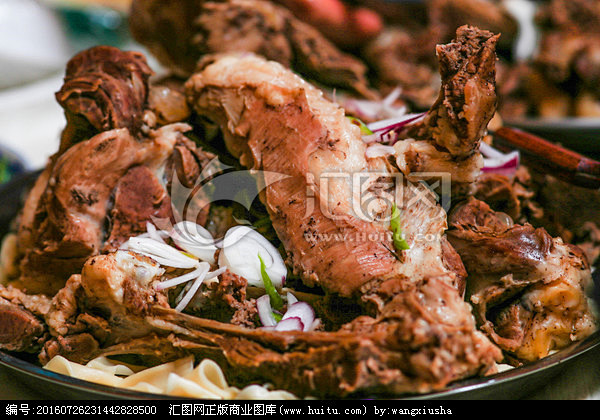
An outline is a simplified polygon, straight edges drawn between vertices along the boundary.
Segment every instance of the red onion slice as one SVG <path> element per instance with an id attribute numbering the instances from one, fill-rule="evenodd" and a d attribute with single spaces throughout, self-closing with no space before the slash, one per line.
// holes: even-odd
<path id="1" fill-rule="evenodd" d="M 282 321 L 290 318 L 297 317 L 299 318 L 303 325 L 303 331 L 308 331 L 312 325 L 315 319 L 315 313 L 312 307 L 307 303 L 302 301 L 298 301 L 289 306 L 286 312 L 283 316 Z"/>
<path id="2" fill-rule="evenodd" d="M 304 326 L 300 318 L 296 316 L 283 319 L 273 328 L 277 331 L 304 331 Z"/>
<path id="3" fill-rule="evenodd" d="M 375 133 L 380 133 L 384 134 L 388 132 L 393 130 L 397 130 L 409 124 L 417 121 L 423 118 L 427 113 L 420 113 L 416 114 L 407 114 L 402 116 L 398 118 L 392 118 L 379 121 L 371 123 L 366 126 Z"/>
<path id="4" fill-rule="evenodd" d="M 496 149 L 490 145 L 484 142 L 480 142 L 479 150 L 484 157 L 484 165 L 481 172 L 496 173 L 511 176 L 519 166 L 520 162 L 520 156 L 519 151 L 513 151 L 506 154 Z"/>

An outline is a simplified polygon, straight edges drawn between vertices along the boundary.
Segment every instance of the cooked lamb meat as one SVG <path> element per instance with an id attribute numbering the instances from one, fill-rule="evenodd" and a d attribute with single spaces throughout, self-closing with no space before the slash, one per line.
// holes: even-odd
<path id="1" fill-rule="evenodd" d="M 472 332 L 469 308 L 445 279 L 432 278 L 417 284 L 405 284 L 401 294 L 394 286 L 384 288 L 391 301 L 379 318 L 361 317 L 336 332 L 279 332 L 266 329 L 252 329 L 192 316 L 173 310 L 166 304 L 163 296 L 151 286 L 160 278 L 160 267 L 151 261 L 123 251 L 94 257 L 87 262 L 80 276 L 73 276 L 67 285 L 70 296 L 80 296 L 78 310 L 60 314 L 61 308 L 55 304 L 47 319 L 62 319 L 60 325 L 65 334 L 56 335 L 46 343 L 45 349 L 40 355 L 42 364 L 58 354 L 80 363 L 101 355 L 135 355 L 146 360 L 171 360 L 191 354 L 220 361 L 231 384 L 242 385 L 254 380 L 268 382 L 279 388 L 288 389 L 300 396 L 335 397 L 345 396 L 358 392 L 400 393 L 405 392 L 424 392 L 442 387 L 450 381 L 459 377 L 482 374 L 498 355 L 497 350 L 481 334 Z M 477 363 L 472 359 L 478 355 L 485 358 L 486 363 Z M 439 304 L 440 300 L 446 302 L 442 308 Z"/>
<path id="2" fill-rule="evenodd" d="M 456 31 L 456 40 L 446 45 L 437 46 L 437 52 L 440 62 L 440 71 L 442 79 L 442 89 L 437 99 L 423 121 L 413 129 L 417 138 L 433 139 L 439 147 L 447 149 L 453 157 L 462 158 L 470 156 L 478 148 L 479 142 L 496 110 L 495 75 L 495 47 L 499 36 L 487 31 L 482 31 L 473 27 L 463 26 Z"/>
<path id="3" fill-rule="evenodd" d="M 540 221 L 544 218 L 545 208 L 537 200 L 538 187 L 534 183 L 529 170 L 525 165 L 520 165 L 515 174 L 511 176 L 492 172 L 483 172 L 474 183 L 469 186 L 469 190 L 465 195 L 471 195 L 489 205 L 491 209 L 497 212 L 504 213 L 516 223 L 523 224 L 528 221 L 536 225 L 540 225 Z"/>
<path id="4" fill-rule="evenodd" d="M 48 337 L 48 330 L 44 321 L 44 316 L 48 311 L 50 307 L 50 299 L 41 295 L 29 295 L 18 289 L 11 286 L 0 286 L 0 348 L 10 351 L 36 353 L 40 351 L 45 341 Z"/>
<path id="5" fill-rule="evenodd" d="M 64 86 L 56 96 L 67 114 L 67 126 L 64 132 L 60 151 L 53 156 L 29 193 L 19 219 L 18 234 L 18 263 L 20 270 L 15 284 L 31 293 L 46 293 L 51 296 L 62 287 L 71 274 L 78 273 L 88 257 L 102 251 L 113 250 L 132 235 L 145 232 L 145 222 L 156 219 L 169 220 L 173 215 L 168 191 L 174 175 L 186 188 L 191 188 L 202 167 L 215 156 L 201 150 L 183 134 L 192 128 L 183 122 L 163 125 L 189 113 L 176 98 L 178 92 L 165 84 L 154 86 L 149 84 L 150 71 L 142 55 L 135 53 L 125 53 L 113 47 L 95 47 L 78 54 L 68 63 Z M 199 197 L 192 202 L 197 208 L 198 222 L 205 223 L 208 209 Z M 160 89 L 161 104 L 148 103 L 148 92 Z"/>
<path id="6" fill-rule="evenodd" d="M 481 31 L 472 27 L 464 26 L 458 29 L 456 39 L 451 43 L 437 47 L 442 79 L 442 86 L 437 100 L 423 120 L 408 126 L 401 135 L 408 139 L 395 143 L 396 162 L 401 171 L 409 177 L 412 173 L 427 172 L 446 172 L 451 174 L 454 185 L 474 182 L 479 174 L 484 162 L 478 148 L 482 137 L 496 109 L 495 78 L 495 47 L 497 39 L 491 32 Z"/>
<path id="7" fill-rule="evenodd" d="M 560 238 L 553 238 L 542 228 L 535 228 L 529 224 L 515 225 L 509 222 L 504 215 L 494 212 L 484 203 L 472 197 L 450 215 L 448 237 L 463 261 L 468 273 L 467 294 L 474 307 L 481 327 L 501 348 L 521 361 L 532 361 L 547 356 L 551 350 L 562 348 L 574 341 L 590 335 L 596 328 L 596 321 L 587 297 L 591 283 L 590 269 L 584 254 L 577 247 L 565 244 Z"/>
<path id="8" fill-rule="evenodd" d="M 356 193 L 345 176 L 328 179 L 327 191 L 323 190 L 321 175 L 328 176 L 331 172 L 347 174 L 364 173 L 369 183 L 374 185 L 381 176 L 393 176 L 383 159 L 367 159 L 359 128 L 346 118 L 342 109 L 323 98 L 321 92 L 276 63 L 247 54 L 221 57 L 190 79 L 188 86 L 190 101 L 198 113 L 216 122 L 222 127 L 228 148 L 247 167 L 286 175 L 286 178 L 266 188 L 266 203 L 275 229 L 286 248 L 291 266 L 308 285 L 318 285 L 327 290 L 346 296 L 356 295 L 365 284 L 380 277 L 403 273 L 412 278 L 423 276 L 421 263 L 400 264 L 391 244 L 388 222 L 367 220 L 359 203 L 353 204 L 351 195 Z M 431 246 L 418 239 L 420 234 L 442 235 L 446 224 L 443 210 L 426 202 L 411 200 L 424 192 L 420 186 L 408 184 L 402 190 L 404 201 L 417 203 L 402 215 L 402 229 L 413 246 L 401 259 L 411 260 L 440 254 L 439 242 L 432 253 L 421 253 L 422 248 Z M 427 267 L 428 273 L 444 274 L 449 271 L 438 263 Z M 387 204 L 377 202 L 371 210 L 385 213 Z M 317 198 L 312 206 L 309 194 Z M 368 238 L 383 238 L 374 241 Z"/>
<path id="9" fill-rule="evenodd" d="M 330 174 L 365 174 L 367 190 L 382 178 L 393 177 L 394 171 L 383 158 L 367 159 L 359 128 L 346 118 L 342 109 L 323 98 L 322 93 L 280 65 L 249 54 L 217 56 L 205 61 L 203 70 L 191 77 L 187 84 L 188 95 L 197 113 L 215 122 L 221 127 L 229 151 L 246 167 L 287 175 L 284 179 L 267 186 L 264 197 L 273 225 L 287 252 L 289 263 L 305 284 L 321 287 L 325 292 L 361 301 L 366 309 L 366 316 L 342 329 L 377 334 L 382 342 L 402 342 L 394 351 L 400 354 L 379 361 L 374 375 L 382 388 L 393 390 L 414 387 L 416 383 L 407 375 L 417 375 L 417 389 L 432 389 L 452 379 L 487 369 L 501 354 L 475 330 L 469 309 L 462 301 L 457 279 L 464 270 L 451 263 L 457 258 L 444 258 L 442 250 L 452 248 L 442 240 L 446 225 L 445 214 L 439 206 L 422 198 L 431 192 L 420 184 L 404 183 L 399 203 L 401 224 L 410 249 L 396 252 L 389 236 L 389 224 L 378 218 L 365 218 L 358 200 L 347 178 L 337 177 L 325 188 L 321 181 Z M 424 322 L 432 326 L 439 315 L 447 321 L 429 329 L 449 352 L 445 363 L 438 359 L 434 364 L 446 364 L 445 368 L 430 370 L 432 361 L 423 347 L 411 356 L 406 355 L 404 346 L 416 333 L 414 322 Z M 379 374 L 392 359 L 401 360 L 407 357 L 424 361 L 418 366 L 429 366 L 425 372 L 404 371 L 387 386 Z M 390 203 L 375 195 L 370 214 L 383 214 L 390 209 Z M 436 290 L 446 297 L 428 299 Z M 421 312 L 418 316 L 414 305 L 418 300 Z M 298 389 L 306 389 L 307 384 L 298 384 Z M 401 316 L 406 312 L 415 316 Z"/>
<path id="10" fill-rule="evenodd" d="M 151 138 L 139 141 L 132 137 L 127 129 L 119 129 L 103 132 L 85 141 L 80 142 L 70 148 L 57 159 L 50 170 L 45 187 L 37 202 L 27 201 L 26 205 L 32 205 L 35 209 L 28 210 L 35 214 L 29 224 L 24 219 L 19 227 L 19 248 L 21 253 L 19 284 L 32 293 L 46 293 L 52 295 L 61 288 L 71 274 L 79 272 L 86 259 L 102 250 L 107 237 L 106 222 L 114 189 L 132 167 L 143 165 L 149 169 L 148 173 L 156 173 L 163 169 L 178 139 L 187 128 L 184 124 L 164 127 Z"/>
<path id="11" fill-rule="evenodd" d="M 133 1 L 130 17 L 131 31 L 136 40 L 149 48 L 162 63 L 182 75 L 190 75 L 195 69 L 198 61 L 206 54 L 228 52 L 252 52 L 281 63 L 327 86 L 340 88 L 372 98 L 378 97 L 368 86 L 366 77 L 367 69 L 359 60 L 341 51 L 314 28 L 297 19 L 285 8 L 266 1 L 254 0 L 207 1 L 199 0 L 179 0 L 166 3 L 158 1 Z"/>
<path id="12" fill-rule="evenodd" d="M 73 57 L 67 65 L 63 86 L 56 94 L 57 101 L 64 108 L 67 124 L 62 135 L 59 154 L 78 142 L 101 132 L 116 128 L 127 128 L 134 136 L 141 130 L 143 113 L 146 108 L 149 78 L 152 72 L 141 53 L 125 52 L 113 47 L 101 46 L 85 50 Z"/>

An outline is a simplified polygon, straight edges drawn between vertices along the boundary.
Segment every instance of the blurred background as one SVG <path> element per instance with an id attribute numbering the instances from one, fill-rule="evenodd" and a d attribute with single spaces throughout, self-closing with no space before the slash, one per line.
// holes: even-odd
<path id="1" fill-rule="evenodd" d="M 127 25 L 128 0 L 74 0 L 70 1 L 54 0 L 0 0 L 0 183 L 5 182 L 19 172 L 44 167 L 48 158 L 58 149 L 58 139 L 65 122 L 62 110 L 56 102 L 54 96 L 61 86 L 66 63 L 77 52 L 96 44 L 106 44 L 128 49 L 142 49 L 131 41 Z"/>
<path id="2" fill-rule="evenodd" d="M 535 132 L 586 154 L 597 155 L 600 127 L 600 0 L 348 0 L 347 4 L 373 11 L 382 18 L 384 25 L 378 36 L 358 45 L 344 45 L 343 37 L 327 31 L 328 25 L 317 27 L 341 48 L 358 56 L 372 68 L 378 79 L 378 89 L 401 87 L 404 101 L 414 110 L 427 109 L 439 86 L 434 49 L 435 42 L 448 42 L 457 27 L 467 23 L 502 34 L 498 50 L 497 79 L 502 121 Z M 54 94 L 60 88 L 66 63 L 77 52 L 94 45 L 105 44 L 144 52 L 152 68 L 159 72 L 160 64 L 131 38 L 127 20 L 132 0 L 0 0 L 0 184 L 17 172 L 41 168 L 57 149 L 59 134 L 65 123 L 61 109 L 55 101 Z M 308 0 L 273 0 L 306 17 Z M 313 1 L 322 11 L 339 0 Z"/>

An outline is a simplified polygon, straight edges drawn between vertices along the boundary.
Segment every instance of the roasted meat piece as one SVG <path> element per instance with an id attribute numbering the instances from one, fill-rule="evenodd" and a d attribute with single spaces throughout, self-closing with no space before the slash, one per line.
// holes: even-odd
<path id="1" fill-rule="evenodd" d="M 127 128 L 134 136 L 142 129 L 142 114 L 147 107 L 148 81 L 153 72 L 149 67 L 144 56 L 140 53 L 122 51 L 113 47 L 101 46 L 83 51 L 72 58 L 67 65 L 63 86 L 56 94 L 57 101 L 65 111 L 67 124 L 62 134 L 59 154 L 78 142 L 101 132 L 116 128 Z"/>
<path id="2" fill-rule="evenodd" d="M 253 52 L 292 68 L 308 78 L 333 88 L 341 88 L 372 99 L 378 96 L 369 88 L 366 76 L 367 68 L 361 61 L 341 51 L 314 28 L 296 18 L 285 8 L 267 1 L 253 0 L 206 1 L 200 0 L 166 1 L 133 1 L 130 17 L 131 31 L 136 40 L 146 46 L 164 64 L 181 75 L 189 76 L 195 69 L 198 61 L 206 54 L 230 52 Z"/>
<path id="3" fill-rule="evenodd" d="M 30 295 L 25 293 L 21 290 L 11 286 L 6 287 L 0 287 L 0 329 L 0 348 L 10 351 L 33 353 L 38 353 L 42 348 L 45 341 L 49 336 L 44 317 L 49 310 L 51 303 L 50 299 L 42 295 Z"/>
<path id="4" fill-rule="evenodd" d="M 528 224 L 516 225 L 504 214 L 494 212 L 487 204 L 472 197 L 452 212 L 449 218 L 448 238 L 461 257 L 468 272 L 467 293 L 468 299 L 473 303 L 481 328 L 504 350 L 518 361 L 533 361 L 546 356 L 550 351 L 564 347 L 591 334 L 596 328 L 596 321 L 588 297 L 591 280 L 590 269 L 585 256 L 579 248 L 566 244 L 559 238 L 553 238 L 542 228 L 535 228 Z"/>
<path id="5" fill-rule="evenodd" d="M 451 174 L 453 185 L 469 184 L 475 181 L 483 164 L 483 159 L 478 150 L 481 139 L 496 110 L 495 71 L 496 54 L 495 49 L 498 37 L 490 32 L 464 25 L 457 30 L 456 37 L 450 44 L 437 46 L 442 84 L 437 100 L 421 121 L 408 126 L 400 136 L 406 138 L 394 144 L 397 165 L 405 175 L 422 172 L 446 172 Z"/>
<path id="6" fill-rule="evenodd" d="M 67 124 L 62 137 L 60 150 L 51 158 L 29 193 L 19 218 L 17 263 L 20 268 L 13 281 L 27 292 L 52 295 L 60 289 L 71 274 L 78 273 L 87 258 L 100 252 L 115 249 L 130 236 L 146 231 L 146 222 L 155 219 L 168 221 L 173 215 L 168 188 L 174 176 L 186 187 L 191 187 L 201 169 L 214 156 L 203 151 L 183 134 L 192 128 L 187 124 L 174 122 L 179 118 L 186 118 L 189 113 L 177 98 L 185 97 L 167 85 L 152 85 L 149 80 L 150 71 L 143 56 L 136 53 L 126 53 L 112 47 L 95 47 L 77 54 L 68 64 L 64 85 L 57 94 L 58 101 L 65 109 Z M 205 223 L 208 207 L 198 212 L 199 223 Z M 149 101 L 154 91 L 163 101 Z"/>
<path id="7" fill-rule="evenodd" d="M 384 158 L 367 159 L 359 128 L 344 116 L 343 110 L 323 97 L 322 93 L 280 65 L 249 54 L 218 55 L 206 60 L 201 71 L 192 76 L 186 85 L 189 99 L 196 113 L 220 125 L 228 149 L 245 167 L 286 175 L 279 181 L 267 184 L 264 200 L 275 229 L 287 252 L 289 264 L 307 285 L 320 287 L 327 293 L 353 299 L 365 306 L 366 315 L 342 327 L 341 331 L 360 331 L 362 337 L 381 333 L 381 343 L 398 343 L 379 351 L 393 351 L 375 370 L 373 380 L 386 390 L 417 389 L 433 389 L 450 380 L 486 370 L 500 357 L 500 352 L 476 331 L 469 308 L 462 302 L 457 280 L 465 272 L 443 235 L 446 225 L 445 213 L 437 203 L 426 200 L 430 191 L 422 185 L 401 181 L 399 193 L 392 201 L 398 200 L 402 229 L 411 248 L 397 252 L 389 235 L 389 220 L 380 216 L 390 212 L 391 204 L 381 192 L 381 183 L 399 174 Z M 405 345 L 418 334 L 414 323 L 423 322 L 449 352 L 444 363 L 435 350 L 434 363 L 427 354 L 430 341 L 408 356 Z M 384 380 L 381 375 L 387 375 L 383 366 L 407 358 L 422 361 L 423 372 L 411 371 L 417 365 L 400 367 L 401 373 Z M 362 191 L 374 191 L 367 214 L 359 193 L 350 182 L 352 175 L 363 175 Z M 339 391 L 345 393 L 371 386 L 365 382 Z M 431 365 L 448 364 L 443 368 L 431 370 Z M 444 298 L 432 298 L 438 292 L 444 294 Z M 440 323 L 438 316 L 443 313 L 446 321 Z M 409 378 L 415 374 L 419 387 Z M 306 390 L 307 384 L 297 385 Z"/>
<path id="8" fill-rule="evenodd" d="M 194 75 L 187 84 L 190 101 L 199 114 L 211 119 L 222 127 L 228 149 L 246 167 L 284 175 L 284 179 L 268 186 L 265 192 L 266 202 L 274 227 L 287 251 L 290 264 L 308 285 L 315 285 L 347 297 L 357 295 L 363 286 L 371 281 L 405 272 L 409 278 L 423 277 L 421 263 L 402 264 L 393 251 L 388 221 L 370 220 L 365 216 L 389 213 L 389 203 L 375 196 L 368 215 L 360 203 L 353 203 L 354 195 L 361 199 L 350 183 L 351 174 L 364 174 L 366 184 L 361 186 L 365 191 L 382 179 L 394 176 L 384 159 L 367 159 L 359 128 L 344 116 L 343 109 L 323 97 L 321 92 L 280 65 L 250 54 L 216 57 L 214 62 L 207 63 L 203 71 Z M 445 216 L 441 208 L 414 200 L 415 205 L 405 210 L 412 217 L 403 217 L 402 228 L 413 247 L 400 260 L 410 260 L 418 254 L 421 258 L 440 254 L 439 242 L 433 252 L 424 254 L 416 250 L 426 246 L 418 240 L 418 233 L 441 235 L 445 227 Z M 397 185 L 406 203 L 424 190 L 417 185 Z M 450 272 L 440 263 L 426 267 L 427 273 L 445 274 Z"/>

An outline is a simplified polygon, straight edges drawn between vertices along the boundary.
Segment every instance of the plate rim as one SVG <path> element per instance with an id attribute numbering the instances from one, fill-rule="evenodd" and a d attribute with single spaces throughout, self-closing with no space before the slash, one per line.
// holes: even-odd
<path id="1" fill-rule="evenodd" d="M 463 395 L 468 397 L 469 393 L 493 386 L 505 384 L 511 381 L 522 379 L 549 369 L 556 368 L 581 356 L 600 345 L 600 329 L 584 339 L 573 343 L 569 346 L 537 361 L 530 363 L 488 376 L 460 380 L 441 390 L 422 394 L 399 394 L 392 399 L 409 399 L 423 400 L 447 398 Z M 0 365 L 37 379 L 45 380 L 75 390 L 82 391 L 100 396 L 121 399 L 153 400 L 162 399 L 173 400 L 190 398 L 134 390 L 101 384 L 54 372 L 20 358 L 9 352 L 0 350 Z M 388 399 L 390 397 L 380 397 Z"/>

